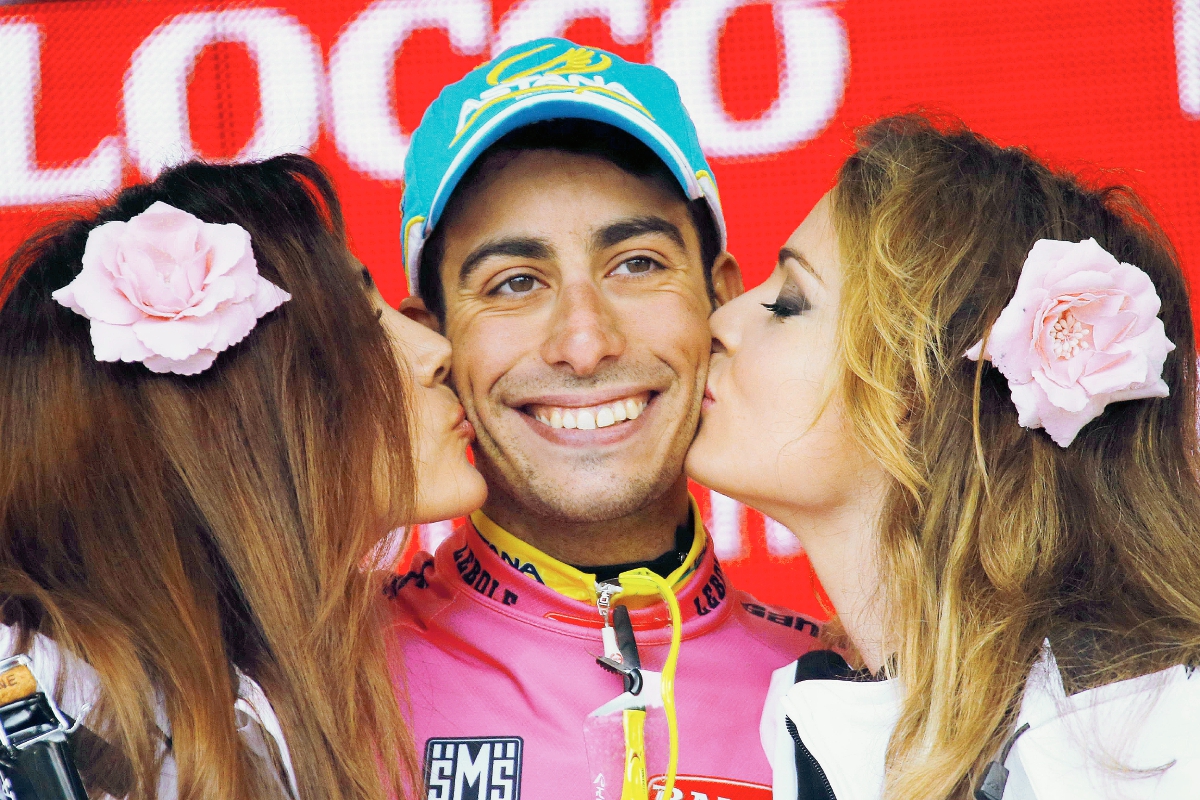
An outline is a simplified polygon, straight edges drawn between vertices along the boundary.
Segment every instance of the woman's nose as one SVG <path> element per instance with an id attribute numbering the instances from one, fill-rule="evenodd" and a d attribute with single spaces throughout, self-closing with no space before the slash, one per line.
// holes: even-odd
<path id="1" fill-rule="evenodd" d="M 712 337 L 711 349 L 713 353 L 731 353 L 735 350 L 740 337 L 739 333 L 740 329 L 739 318 L 745 295 L 721 306 L 710 316 L 709 321 Z"/>
<path id="2" fill-rule="evenodd" d="M 430 387 L 447 382 L 451 366 L 452 349 L 448 340 L 441 335 L 393 310 L 393 322 L 410 362 L 410 367 L 421 386 Z"/>

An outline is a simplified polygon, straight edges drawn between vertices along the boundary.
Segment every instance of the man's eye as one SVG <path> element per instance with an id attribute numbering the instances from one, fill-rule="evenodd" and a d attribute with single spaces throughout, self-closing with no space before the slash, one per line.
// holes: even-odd
<path id="1" fill-rule="evenodd" d="M 499 294 L 507 294 L 511 295 L 528 293 L 537 287 L 539 281 L 531 275 L 519 275 L 508 279 L 494 289 L 492 293 Z"/>
<path id="2" fill-rule="evenodd" d="M 661 267 L 659 263 L 648 257 L 634 257 L 623 262 L 614 269 L 610 274 L 616 275 L 617 274 L 638 275 L 647 273 Z"/>

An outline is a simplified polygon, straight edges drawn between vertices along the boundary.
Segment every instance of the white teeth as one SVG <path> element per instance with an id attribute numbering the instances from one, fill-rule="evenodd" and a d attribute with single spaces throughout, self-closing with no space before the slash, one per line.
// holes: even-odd
<path id="1" fill-rule="evenodd" d="M 620 422 L 637 419 L 645 409 L 648 401 L 637 399 L 625 399 L 590 408 L 538 407 L 531 413 L 540 422 L 552 428 L 590 430 L 609 427 Z"/>

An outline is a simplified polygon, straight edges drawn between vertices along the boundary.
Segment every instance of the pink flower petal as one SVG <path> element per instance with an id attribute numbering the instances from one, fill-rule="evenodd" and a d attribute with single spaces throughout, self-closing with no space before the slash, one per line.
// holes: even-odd
<path id="1" fill-rule="evenodd" d="M 152 245 L 163 252 L 172 261 L 177 262 L 184 261 L 197 250 L 197 244 L 203 222 L 194 216 L 161 201 L 157 201 L 144 212 L 132 218 L 129 222 L 133 241 Z"/>
<path id="2" fill-rule="evenodd" d="M 1133 314 L 1120 312 L 1107 317 L 1096 318 L 1092 324 L 1092 340 L 1094 348 L 1100 351 L 1106 350 L 1116 342 L 1123 340 L 1132 334 L 1138 323 L 1138 318 Z"/>
<path id="3" fill-rule="evenodd" d="M 995 366 L 1007 377 L 1022 426 L 1043 427 L 1056 443 L 1067 447 L 1086 423 L 1100 415 L 1108 403 L 1133 398 L 1163 396 L 1168 389 L 1161 376 L 1166 357 L 1174 348 L 1157 316 L 1161 303 L 1148 276 L 1135 266 L 1120 263 L 1091 239 L 1076 243 L 1041 240 L 1030 249 L 1013 297 L 993 326 L 988 346 Z M 967 357 L 980 358 L 978 346 L 967 352 Z M 1053 330 L 1060 320 L 1067 323 L 1065 330 Z"/>
<path id="4" fill-rule="evenodd" d="M 1170 393 L 1168 385 L 1160 377 L 1155 380 L 1114 393 L 1107 398 L 1108 403 L 1159 397 L 1168 397 Z"/>
<path id="5" fill-rule="evenodd" d="M 256 317 L 261 317 L 277 308 L 283 303 L 291 299 L 290 294 L 274 284 L 261 277 L 256 277 L 256 290 L 251 299 Z"/>
<path id="6" fill-rule="evenodd" d="M 1016 295 L 1023 296 L 1035 288 L 1041 289 L 1045 286 L 1047 274 L 1051 272 L 1060 260 L 1068 253 L 1072 243 L 1046 239 L 1036 241 L 1023 264 L 1021 275 L 1018 280 Z"/>
<path id="7" fill-rule="evenodd" d="M 208 247 L 208 271 L 209 279 L 226 275 L 241 266 L 248 266 L 257 273 L 256 264 L 253 256 L 249 233 L 239 226 L 234 224 L 214 225 L 206 227 L 204 239 Z"/>
<path id="8" fill-rule="evenodd" d="M 1133 334 L 1139 334 L 1145 331 L 1149 321 L 1158 316 L 1161 308 L 1161 301 L 1148 277 L 1142 271 L 1127 265 L 1122 265 L 1122 274 L 1130 270 L 1140 276 L 1139 280 L 1121 278 L 1124 301 L 1122 311 L 1135 315 L 1140 323 L 1133 329 Z"/>
<path id="9" fill-rule="evenodd" d="M 153 355 L 146 358 L 144 362 L 147 368 L 156 373 L 173 373 L 187 376 L 198 374 L 207 369 L 214 363 L 217 353 L 210 350 L 201 350 L 189 358 L 180 360 L 169 359 L 162 356 Z"/>
<path id="10" fill-rule="evenodd" d="M 220 352 L 241 341 L 256 326 L 258 319 L 251 304 L 247 302 L 226 304 L 218 318 L 219 324 L 208 347 L 216 352 Z"/>
<path id="11" fill-rule="evenodd" d="M 1144 354 L 1143 353 L 1098 354 L 1096 361 L 1103 359 L 1109 361 L 1104 366 L 1080 378 L 1079 385 L 1092 396 L 1104 396 L 1145 382 L 1148 377 L 1148 362 Z"/>
<path id="12" fill-rule="evenodd" d="M 123 235 L 128 223 L 119 221 L 113 221 L 98 226 L 89 233 L 86 241 L 83 262 L 97 268 L 111 272 L 115 267 Z"/>
<path id="13" fill-rule="evenodd" d="M 153 371 L 194 374 L 210 366 L 218 353 L 244 338 L 260 319 L 291 296 L 259 276 L 247 232 L 238 226 L 210 224 L 160 201 L 129 221 L 99 225 L 89 234 L 80 275 L 53 295 L 62 305 L 92 320 L 91 331 L 96 357 L 102 360 L 142 361 Z"/>
<path id="14" fill-rule="evenodd" d="M 113 325 L 100 321 L 92 320 L 90 330 L 94 353 L 97 360 L 106 362 L 117 361 L 129 362 L 140 361 L 152 353 L 138 340 L 131 327 L 126 325 Z"/>
<path id="15" fill-rule="evenodd" d="M 221 320 L 217 315 L 201 318 L 193 317 L 163 320 L 157 319 L 147 319 L 132 326 L 134 332 L 142 343 L 155 354 L 176 360 L 186 359 L 202 349 L 206 349 L 221 326 Z"/>
<path id="16" fill-rule="evenodd" d="M 1082 428 L 1089 422 L 1101 414 L 1104 406 L 1100 403 L 1089 402 L 1084 408 L 1077 412 L 1068 412 L 1051 405 L 1042 409 L 1041 426 L 1056 444 L 1063 448 L 1069 446 Z"/>
<path id="17" fill-rule="evenodd" d="M 1126 296 L 1114 290 L 1103 293 L 1085 293 L 1077 296 L 1076 300 L 1071 304 L 1070 312 L 1079 320 L 1087 324 L 1093 324 L 1097 321 L 1123 312 L 1126 305 Z"/>
<path id="18" fill-rule="evenodd" d="M 1108 272 L 1093 270 L 1085 270 L 1067 273 L 1065 263 L 1058 268 L 1058 279 L 1052 282 L 1048 281 L 1045 287 L 1046 291 L 1055 296 L 1069 296 L 1087 293 L 1105 293 L 1112 290 L 1114 281 Z"/>
<path id="19" fill-rule="evenodd" d="M 52 298 L 69 308 L 90 319 L 116 325 L 127 325 L 143 318 L 142 312 L 132 305 L 124 295 L 114 289 L 111 280 L 107 280 L 95 269 L 86 268 L 69 284 L 53 293 Z"/>
<path id="20" fill-rule="evenodd" d="M 1048 402 L 1046 407 L 1040 410 L 1044 417 L 1046 409 L 1051 406 L 1070 412 L 1077 412 L 1086 407 L 1088 400 L 1088 395 L 1079 385 L 1063 385 L 1053 380 L 1041 371 L 1035 371 L 1032 376 L 1039 388 L 1043 391 Z"/>
<path id="21" fill-rule="evenodd" d="M 1041 409 L 1049 405 L 1044 393 L 1037 384 L 1031 381 L 1023 384 L 1014 383 L 1010 384 L 1010 395 L 1013 402 L 1018 411 L 1018 425 L 1029 428 L 1036 428 L 1041 426 Z"/>
<path id="22" fill-rule="evenodd" d="M 992 362 L 1011 380 L 1026 383 L 1032 380 L 1031 371 L 1034 361 L 1031 357 L 1032 346 L 1030 340 L 1033 333 L 1035 320 L 1040 306 L 1039 297 L 1024 298 L 1026 307 L 1011 302 L 1002 312 L 993 326 L 988 346 Z"/>
<path id="23" fill-rule="evenodd" d="M 237 285 L 227 277 L 222 278 L 207 285 L 200 295 L 199 300 L 190 307 L 181 312 L 179 316 L 193 316 L 202 317 L 213 313 L 221 304 L 231 301 L 237 301 Z"/>

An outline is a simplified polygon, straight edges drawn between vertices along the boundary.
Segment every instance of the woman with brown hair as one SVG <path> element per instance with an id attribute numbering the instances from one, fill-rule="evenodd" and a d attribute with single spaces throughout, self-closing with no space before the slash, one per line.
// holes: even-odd
<path id="1" fill-rule="evenodd" d="M 382 800 L 407 796 L 419 784 L 414 747 L 394 693 L 375 576 L 385 534 L 403 525 L 461 515 L 481 505 L 486 488 L 464 454 L 472 431 L 445 380 L 450 350 L 445 340 L 386 307 L 347 245 L 340 208 L 326 175 L 306 157 L 284 156 L 258 164 L 219 166 L 192 163 L 169 170 L 152 183 L 127 189 L 92 216 L 57 224 L 28 241 L 8 263 L 0 289 L 0 442 L 0 603 L 4 652 L 26 652 L 67 713 L 81 717 L 94 745 L 78 758 L 89 793 L 136 798 Z"/>
<path id="2" fill-rule="evenodd" d="M 1053 172 L 1023 150 L 1001 148 L 961 127 L 904 116 L 872 124 L 824 197 L 788 240 L 772 278 L 713 314 L 714 349 L 701 428 L 687 461 L 691 477 L 769 513 L 798 535 L 837 612 L 856 671 L 826 650 L 777 673 L 764 724 L 776 777 L 775 798 L 865 798 L 1193 798 L 1200 778 L 1200 590 L 1200 494 L 1196 458 L 1196 351 L 1186 283 L 1174 251 L 1143 205 L 1125 188 L 1090 189 L 1073 176 Z"/>

